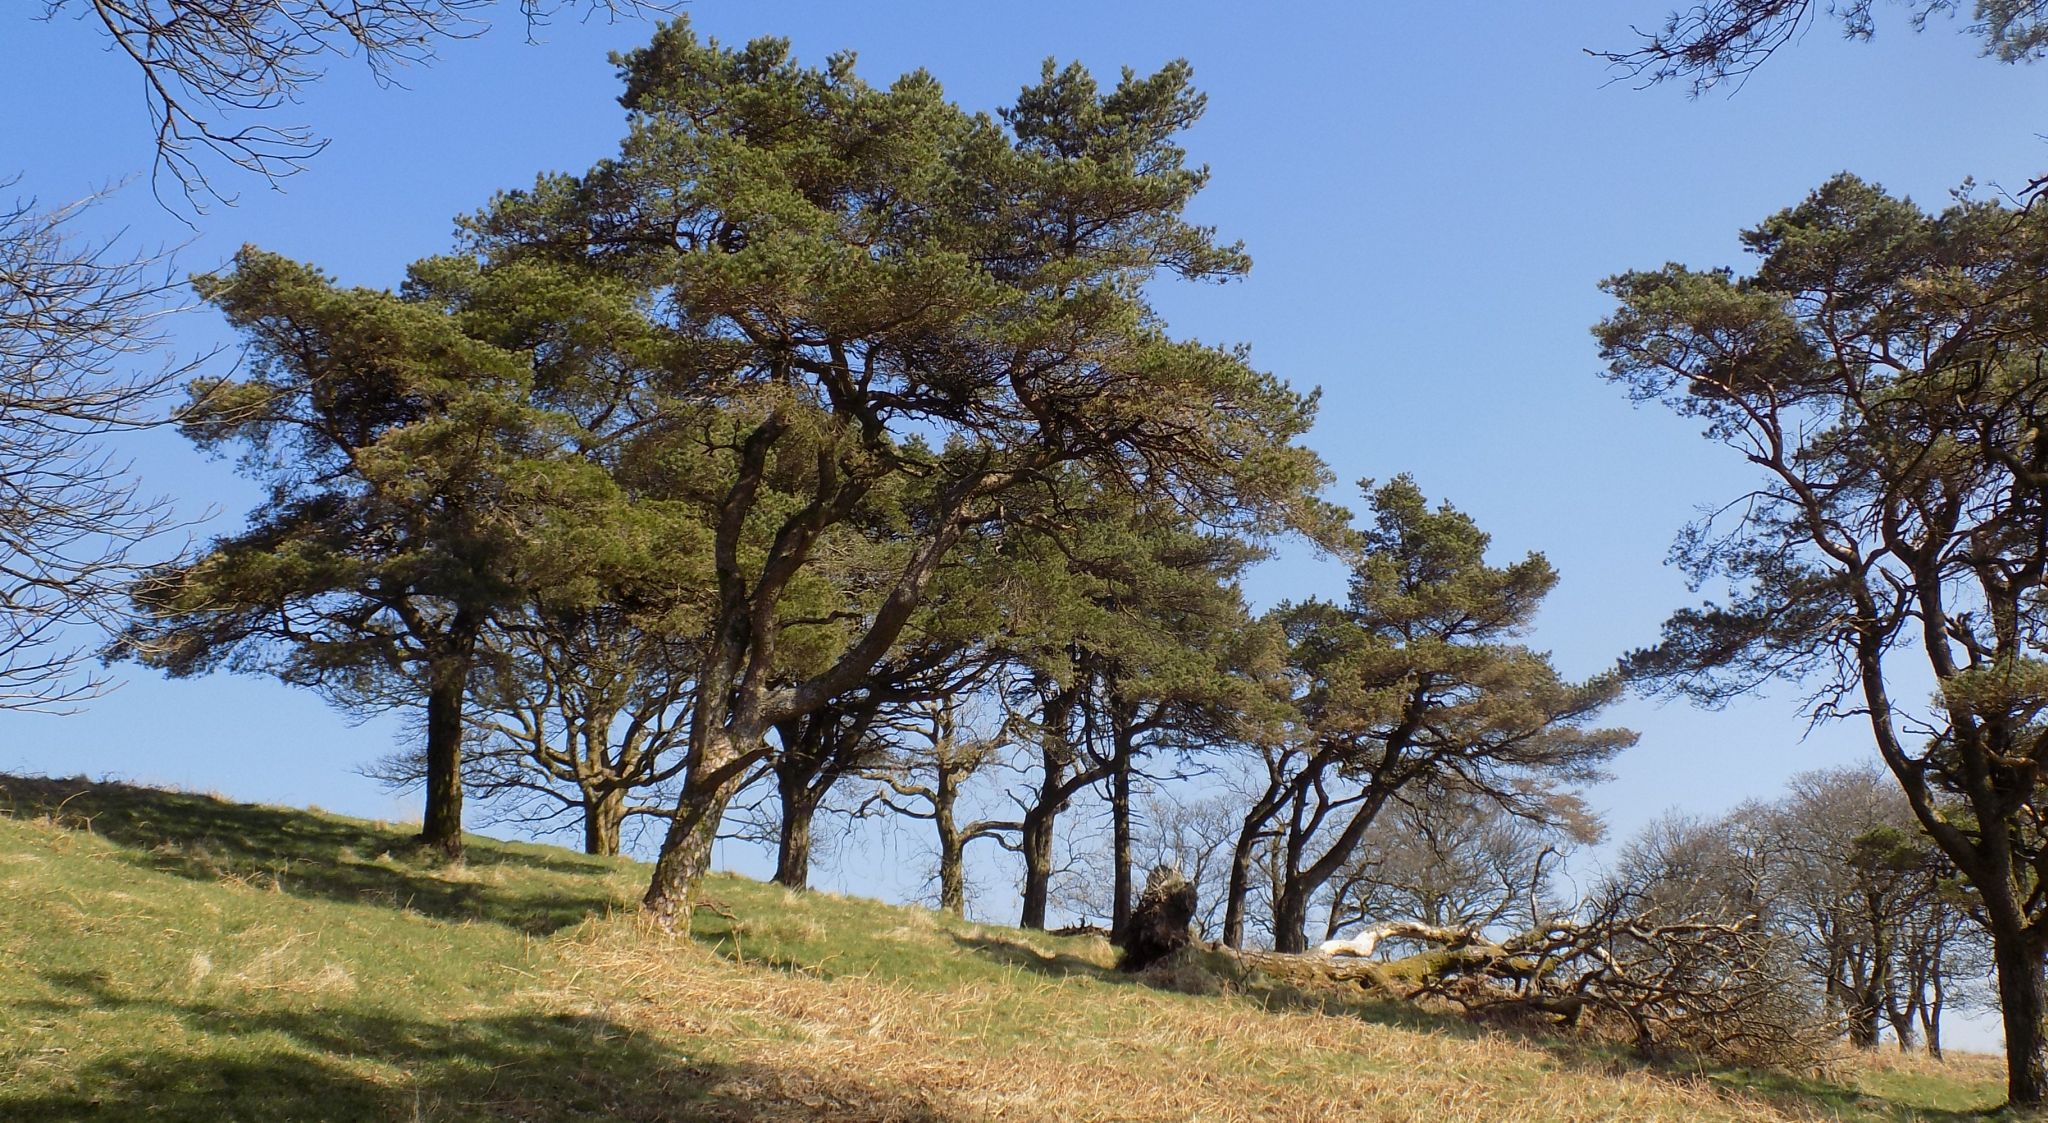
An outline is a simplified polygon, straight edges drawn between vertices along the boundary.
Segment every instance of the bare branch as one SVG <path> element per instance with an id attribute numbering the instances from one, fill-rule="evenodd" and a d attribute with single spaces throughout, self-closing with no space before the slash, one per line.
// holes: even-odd
<path id="1" fill-rule="evenodd" d="M 1696 96 L 1731 80 L 1738 84 L 1763 63 L 1824 19 L 1836 21 L 1848 39 L 1866 40 L 1874 36 L 1876 0 L 1699 0 L 1688 7 L 1671 13 L 1657 32 L 1636 31 L 1639 42 L 1632 50 L 1587 50 L 1588 54 L 1613 66 L 1620 78 L 1648 86 L 1670 81 L 1681 81 Z M 1982 53 L 2004 62 L 2032 61 L 2048 49 L 2048 4 L 2040 0 L 1977 0 L 1964 31 L 1983 40 Z M 1936 15 L 1952 15 L 1962 6 L 1959 0 L 1902 0 L 1911 26 L 1920 31 Z"/>
<path id="2" fill-rule="evenodd" d="M 134 552 L 175 528 L 167 500 L 141 498 L 128 467 L 106 448 L 104 436 L 162 422 L 156 407 L 165 389 L 186 379 L 207 357 L 157 361 L 154 369 L 136 369 L 163 344 L 162 322 L 179 308 L 169 253 L 123 253 L 110 241 L 83 241 L 70 226 L 100 195 L 45 211 L 23 201 L 0 208 L 0 708 L 65 712 L 102 691 L 108 680 L 86 668 L 89 645 L 72 646 L 75 626 L 108 625 L 124 612 L 123 588 L 140 573 Z"/>
<path id="3" fill-rule="evenodd" d="M 153 186 L 167 176 L 198 210 L 206 198 L 233 203 L 210 182 L 205 164 L 211 156 L 275 184 L 299 170 L 328 143 L 305 126 L 253 124 L 246 119 L 300 100 L 303 89 L 323 77 L 331 59 L 358 59 L 380 83 L 390 83 L 403 67 L 432 62 L 438 40 L 475 38 L 488 28 L 480 14 L 497 0 L 43 0 L 45 21 L 70 11 L 102 27 L 114 51 L 132 61 L 141 74 L 156 152 Z M 520 0 L 529 38 L 564 6 L 612 19 L 675 10 L 670 0 Z"/>

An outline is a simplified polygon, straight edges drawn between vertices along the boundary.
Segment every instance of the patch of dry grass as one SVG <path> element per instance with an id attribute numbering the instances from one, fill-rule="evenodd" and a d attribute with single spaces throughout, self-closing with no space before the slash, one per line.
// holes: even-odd
<path id="1" fill-rule="evenodd" d="M 1791 1120 L 1835 1117 L 1822 1108 L 1745 1093 L 1716 1084 L 1536 1047 L 1511 1036 L 1379 1026 L 1348 1012 L 1263 1009 L 1243 1001 L 1185 996 L 1081 975 L 1046 977 L 1019 966 L 994 979 L 936 990 L 881 978 L 822 978 L 810 973 L 745 964 L 692 943 L 668 940 L 631 922 L 612 922 L 578 933 L 573 958 L 582 966 L 565 989 L 589 1001 L 606 996 L 622 1021 L 700 1052 L 747 1063 L 745 1097 L 754 1119 L 808 1119 L 828 1105 L 833 1119 L 882 1121 L 915 1118 L 1035 1120 L 1485 1120 L 1502 1123 L 1614 1120 Z"/>

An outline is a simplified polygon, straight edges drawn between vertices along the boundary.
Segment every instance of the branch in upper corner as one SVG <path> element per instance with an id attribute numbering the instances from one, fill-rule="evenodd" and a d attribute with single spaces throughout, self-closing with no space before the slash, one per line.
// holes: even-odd
<path id="1" fill-rule="evenodd" d="M 1626 51 L 1588 50 L 1587 54 L 1613 65 L 1619 77 L 1646 86 L 1674 80 L 1686 83 L 1695 96 L 1733 79 L 1738 82 L 1825 18 L 1837 22 L 1848 39 L 1869 40 L 1876 30 L 1875 0 L 1830 0 L 1820 5 L 1811 0 L 1698 0 L 1689 7 L 1671 12 L 1656 33 L 1637 31 L 1639 45 Z M 1974 4 L 1970 19 L 1960 30 L 1982 41 L 1982 54 L 2006 62 L 2033 61 L 2048 51 L 2048 0 L 1987 0 Z M 1921 31 L 1933 17 L 1952 15 L 1962 6 L 1957 0 L 1904 0 L 1911 28 Z"/>
<path id="2" fill-rule="evenodd" d="M 305 87 L 323 78 L 330 60 L 354 58 L 367 67 L 379 84 L 392 82 L 399 69 L 433 61 L 439 41 L 475 38 L 489 26 L 479 15 L 496 0 L 43 0 L 46 21 L 74 8 L 103 30 L 115 55 L 128 58 L 141 73 L 156 153 L 152 181 L 160 199 L 167 178 L 196 211 L 208 201 L 233 202 L 211 179 L 208 165 L 215 160 L 253 174 L 272 186 L 298 171 L 328 143 L 305 126 L 248 123 L 299 99 Z M 562 8 L 582 9 L 585 17 L 615 19 L 676 10 L 677 0 L 521 0 L 529 40 Z"/>

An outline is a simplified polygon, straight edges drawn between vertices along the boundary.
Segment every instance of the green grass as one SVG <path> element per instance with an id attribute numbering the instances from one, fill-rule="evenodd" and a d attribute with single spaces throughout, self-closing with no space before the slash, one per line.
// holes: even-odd
<path id="1" fill-rule="evenodd" d="M 1903 1120 L 1968 1118 L 1998 1102 L 1998 1068 L 1986 1058 L 1854 1066 L 1832 1080 L 1652 1067 L 1590 1042 L 1514 1034 L 1359 998 L 1192 972 L 1181 994 L 1115 973 L 1102 943 L 959 922 L 927 911 L 716 877 L 688 941 L 648 932 L 631 912 L 646 871 L 636 864 L 472 836 L 466 861 L 451 867 L 410 849 L 403 828 L 136 787 L 0 778 L 0 1120 L 302 1120 L 1071 1119 L 1802 1119 Z"/>

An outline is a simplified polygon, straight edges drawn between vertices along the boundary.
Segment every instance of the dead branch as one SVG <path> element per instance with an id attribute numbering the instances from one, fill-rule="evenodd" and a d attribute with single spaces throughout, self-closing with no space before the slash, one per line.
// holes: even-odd
<path id="1" fill-rule="evenodd" d="M 1798 997 L 1783 951 L 1753 918 L 1667 920 L 1619 913 L 1611 903 L 1587 906 L 1578 917 L 1554 920 L 1509 936 L 1495 937 L 1474 928 L 1388 922 L 1302 955 L 1249 951 L 1236 955 L 1246 968 L 1298 983 L 1347 986 L 1407 1002 L 1441 1002 L 1468 1014 L 1515 1012 L 1558 1027 L 1589 1027 L 1625 1038 L 1643 1054 L 1689 1052 L 1731 1062 L 1795 1067 L 1820 1061 L 1836 1037 L 1836 1027 Z M 1421 951 L 1385 962 L 1366 959 L 1394 939 L 1423 945 Z"/>

